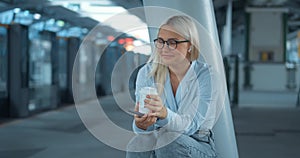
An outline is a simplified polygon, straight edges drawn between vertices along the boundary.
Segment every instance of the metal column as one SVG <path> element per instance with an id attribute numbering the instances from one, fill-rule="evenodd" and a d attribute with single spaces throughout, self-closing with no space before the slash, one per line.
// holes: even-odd
<path id="1" fill-rule="evenodd" d="M 29 27 L 17 24 L 12 24 L 14 25 L 10 25 L 8 33 L 8 48 L 9 54 L 8 58 L 9 62 L 9 83 L 8 87 L 9 91 L 9 104 L 10 102 L 9 108 L 11 117 L 24 117 L 29 115 L 28 104 L 29 95 L 28 88 L 28 50 L 28 28 Z"/>
<path id="2" fill-rule="evenodd" d="M 77 37 L 70 37 L 68 38 L 67 51 L 67 94 L 65 99 L 68 103 L 72 103 L 74 102 L 73 98 L 72 85 L 72 76 L 73 68 L 75 60 L 80 44 L 80 39 Z"/>
<path id="3" fill-rule="evenodd" d="M 211 0 L 196 0 L 192 2 L 189 2 L 181 0 L 143 0 L 145 6 L 153 6 L 164 7 L 174 9 L 183 12 L 196 19 L 206 30 L 217 44 L 217 49 L 221 50 L 220 46 L 215 19 L 213 5 Z M 233 125 L 232 117 L 230 108 L 230 104 L 228 99 L 228 95 L 226 93 L 225 100 L 225 106 L 222 111 L 220 116 L 214 128 L 215 135 L 216 141 L 216 146 L 217 150 L 221 157 L 228 158 L 237 158 L 238 154 L 235 136 Z M 159 20 L 161 17 L 156 16 L 156 17 L 151 16 L 149 12 L 147 17 L 147 10 L 145 14 L 147 22 L 151 22 Z M 155 36 L 150 34 L 150 38 Z"/>

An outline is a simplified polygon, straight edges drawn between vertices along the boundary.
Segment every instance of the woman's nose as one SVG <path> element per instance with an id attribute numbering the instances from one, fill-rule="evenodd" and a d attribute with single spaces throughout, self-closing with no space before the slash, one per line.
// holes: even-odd
<path id="1" fill-rule="evenodd" d="M 165 43 L 163 48 L 162 49 L 163 52 L 169 52 L 169 45 L 168 47 L 167 43 Z"/>

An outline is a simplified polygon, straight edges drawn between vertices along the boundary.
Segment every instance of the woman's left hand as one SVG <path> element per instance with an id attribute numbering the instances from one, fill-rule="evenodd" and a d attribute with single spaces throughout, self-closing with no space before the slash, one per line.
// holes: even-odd
<path id="1" fill-rule="evenodd" d="M 149 116 L 154 116 L 159 118 L 160 119 L 165 119 L 167 116 L 167 110 L 165 106 L 163 104 L 161 98 L 157 95 L 147 95 L 147 99 L 144 100 L 145 104 L 145 107 L 152 111 L 153 112 L 149 113 Z"/>

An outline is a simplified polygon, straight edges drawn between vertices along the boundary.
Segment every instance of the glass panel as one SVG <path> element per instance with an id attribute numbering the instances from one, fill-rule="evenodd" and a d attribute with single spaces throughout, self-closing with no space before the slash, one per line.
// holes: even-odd
<path id="1" fill-rule="evenodd" d="M 92 46 L 91 42 L 86 42 L 81 45 L 79 56 L 79 83 L 82 84 L 86 84 L 87 82 L 87 78 L 88 74 L 91 74 L 92 68 L 91 68 L 93 61 L 91 60 L 95 58 L 92 57 L 92 53 L 88 53 L 91 52 Z"/>
<path id="2" fill-rule="evenodd" d="M 8 71 L 8 67 L 7 46 L 7 29 L 4 27 L 0 27 L 0 96 L 5 95 L 3 96 L 7 96 L 7 84 L 8 74 L 7 69 Z"/>
<path id="3" fill-rule="evenodd" d="M 30 29 L 30 37 L 33 39 L 30 39 L 29 58 L 29 86 L 30 88 L 42 86 L 51 85 L 52 81 L 51 56 L 51 45 L 52 47 L 51 41 L 48 37 L 42 36 L 39 33 L 39 32 L 33 29 Z"/>
<path id="4" fill-rule="evenodd" d="M 28 107 L 29 111 L 33 111 L 43 109 L 49 108 L 51 105 L 51 96 L 52 74 L 51 51 L 52 50 L 51 35 L 49 32 L 42 32 L 35 28 L 31 26 L 29 29 L 29 40 L 30 38 L 29 47 L 29 82 L 28 80 L 30 93 L 29 96 L 29 102 Z"/>
<path id="5" fill-rule="evenodd" d="M 293 39 L 288 40 L 287 45 L 287 49 L 286 58 L 287 62 L 297 63 L 299 62 L 298 51 L 298 40 L 297 38 L 293 38 Z"/>

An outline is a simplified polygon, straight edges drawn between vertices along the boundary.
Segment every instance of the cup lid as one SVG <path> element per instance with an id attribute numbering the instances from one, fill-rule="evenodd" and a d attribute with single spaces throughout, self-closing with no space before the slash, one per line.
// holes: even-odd
<path id="1" fill-rule="evenodd" d="M 141 87 L 140 93 L 154 94 L 157 94 L 157 89 L 153 87 L 143 87 L 142 89 Z"/>

